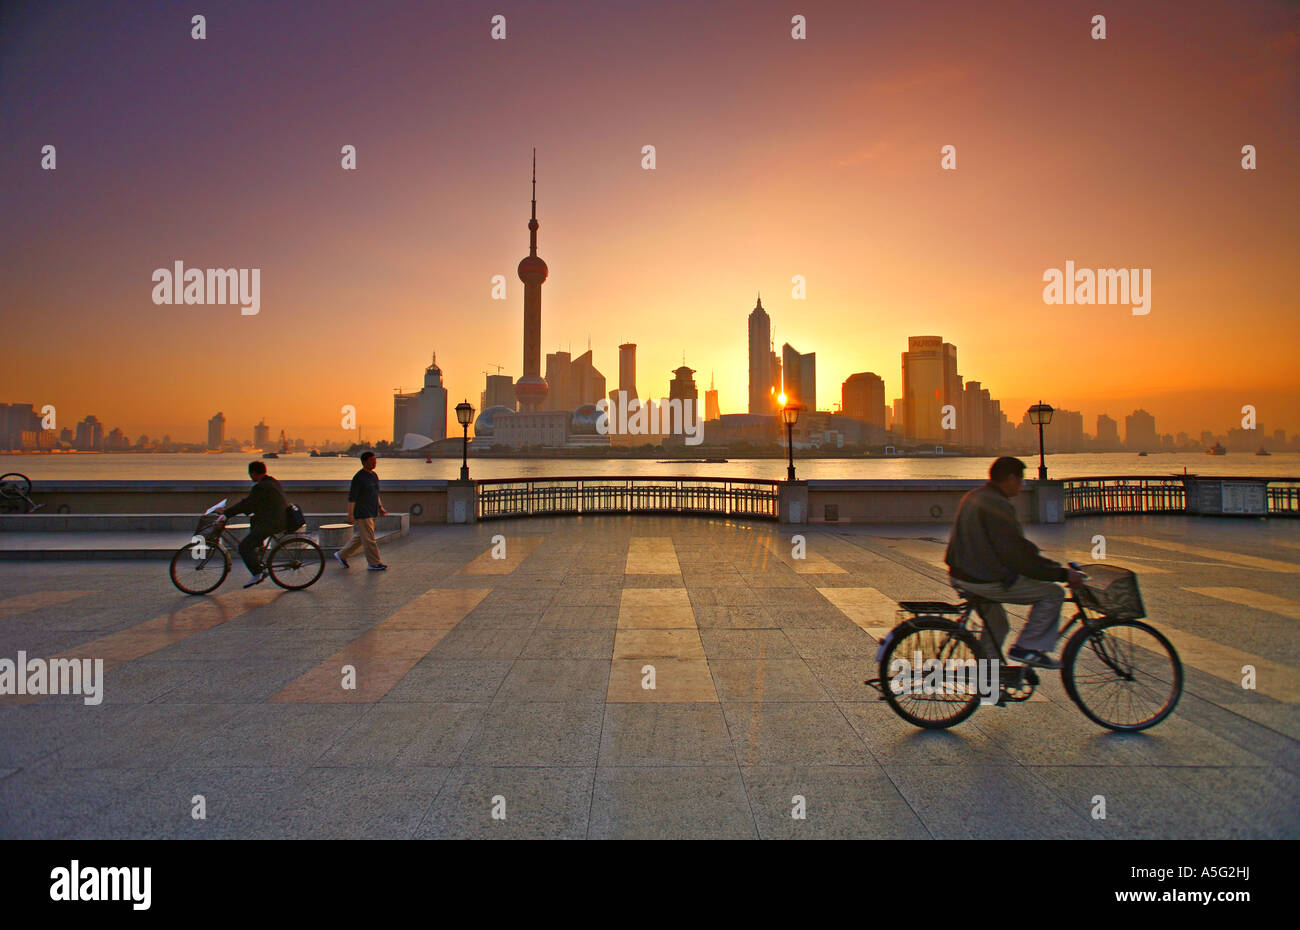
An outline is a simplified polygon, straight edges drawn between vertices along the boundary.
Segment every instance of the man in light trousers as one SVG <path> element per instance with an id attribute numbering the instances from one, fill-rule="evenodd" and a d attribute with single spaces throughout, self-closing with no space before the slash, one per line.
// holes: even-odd
<path id="1" fill-rule="evenodd" d="M 386 571 L 387 567 L 381 560 L 374 530 L 375 518 L 388 514 L 382 504 L 379 493 L 379 482 L 376 472 L 377 458 L 374 452 L 368 450 L 360 456 L 362 467 L 353 477 L 349 491 L 347 521 L 354 526 L 354 536 L 343 549 L 335 553 L 334 558 L 345 568 L 349 567 L 347 558 L 359 549 L 364 548 L 369 571 Z"/>
<path id="2" fill-rule="evenodd" d="M 1040 555 L 1037 547 L 1024 537 L 1011 500 L 1021 491 L 1025 464 L 1017 458 L 1001 457 L 991 465 L 989 482 L 965 495 L 960 503 L 945 558 L 952 586 L 983 601 L 977 607 L 986 629 L 981 645 L 994 657 L 1010 629 L 1002 603 L 1032 605 L 1027 623 L 1008 654 L 1011 659 L 1042 668 L 1057 669 L 1061 663 L 1047 655 L 1059 638 L 1058 623 L 1064 592 L 1058 583 L 1081 584 L 1085 576 Z M 991 635 L 996 645 L 987 642 Z"/>

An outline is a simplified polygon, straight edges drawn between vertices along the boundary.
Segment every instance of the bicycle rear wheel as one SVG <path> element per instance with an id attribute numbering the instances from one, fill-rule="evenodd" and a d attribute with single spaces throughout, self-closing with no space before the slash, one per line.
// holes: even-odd
<path id="1" fill-rule="evenodd" d="M 301 590 L 315 583 L 324 571 L 325 557 L 317 544 L 307 537 L 295 536 L 279 541 L 271 551 L 266 563 L 272 579 L 280 587 L 291 590 Z"/>
<path id="2" fill-rule="evenodd" d="M 7 473 L 0 477 L 0 512 L 10 513 L 19 511 L 30 497 L 31 482 L 28 477 L 20 473 Z"/>
<path id="3" fill-rule="evenodd" d="M 1172 712 L 1182 694 L 1183 668 L 1175 649 L 1166 637 L 1148 624 L 1134 620 L 1103 620 L 1096 625 L 1082 628 L 1071 637 L 1062 654 L 1062 681 L 1068 695 L 1089 719 L 1101 726 L 1121 732 L 1140 731 L 1158 724 Z"/>
<path id="4" fill-rule="evenodd" d="M 881 689 L 887 702 L 899 716 L 916 726 L 931 729 L 947 728 L 962 722 L 974 713 L 980 702 L 975 673 L 980 653 L 974 636 L 950 620 L 924 617 L 906 621 L 895 628 L 880 661 L 879 674 Z M 925 664 L 931 660 L 939 660 L 938 673 L 926 673 Z"/>
<path id="5" fill-rule="evenodd" d="M 231 559 L 229 553 L 222 547 L 205 543 L 192 542 L 178 550 L 171 560 L 170 575 L 173 584 L 184 593 L 191 595 L 207 594 L 221 585 L 231 569 Z"/>

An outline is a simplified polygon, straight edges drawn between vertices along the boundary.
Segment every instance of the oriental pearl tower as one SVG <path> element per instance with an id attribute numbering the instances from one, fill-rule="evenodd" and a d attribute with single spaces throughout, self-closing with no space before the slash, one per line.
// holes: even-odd
<path id="1" fill-rule="evenodd" d="M 548 266 L 537 254 L 537 232 L 539 225 L 536 213 L 536 177 L 534 148 L 532 184 L 532 212 L 528 227 L 530 231 L 529 255 L 518 264 L 518 275 L 524 287 L 523 373 L 515 385 L 515 393 L 522 411 L 539 411 L 548 393 L 548 385 L 540 375 L 540 336 L 541 286 L 548 276 Z"/>

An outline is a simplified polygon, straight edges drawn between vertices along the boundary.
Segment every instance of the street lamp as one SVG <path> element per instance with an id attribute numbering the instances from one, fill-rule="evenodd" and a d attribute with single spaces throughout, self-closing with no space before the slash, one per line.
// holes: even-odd
<path id="1" fill-rule="evenodd" d="M 463 401 L 455 407 L 458 422 L 462 425 L 464 433 L 463 440 L 463 456 L 460 474 L 460 480 L 465 481 L 469 480 L 467 461 L 468 427 L 473 418 L 474 408 L 467 401 Z"/>
<path id="2" fill-rule="evenodd" d="M 1040 463 L 1038 471 L 1038 480 L 1047 480 L 1047 472 L 1045 464 L 1044 449 L 1043 426 L 1051 423 L 1054 410 L 1050 405 L 1043 404 L 1040 399 L 1040 402 L 1030 407 L 1028 413 L 1031 423 L 1038 426 L 1040 453 Z"/>
<path id="3" fill-rule="evenodd" d="M 781 395 L 780 400 L 782 404 L 782 418 L 786 426 L 788 454 L 788 481 L 795 481 L 795 469 L 793 461 L 792 429 L 798 418 L 800 406 L 787 404 L 785 396 Z"/>

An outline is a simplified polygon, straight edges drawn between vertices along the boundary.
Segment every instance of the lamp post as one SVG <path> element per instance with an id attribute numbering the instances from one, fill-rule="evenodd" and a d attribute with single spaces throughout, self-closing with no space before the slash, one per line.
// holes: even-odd
<path id="1" fill-rule="evenodd" d="M 785 424 L 787 433 L 788 463 L 788 473 L 787 480 L 794 481 L 796 476 L 793 461 L 792 429 L 798 418 L 800 406 L 787 404 L 785 396 L 781 394 L 780 399 L 782 406 L 782 418 Z"/>
<path id="2" fill-rule="evenodd" d="M 469 481 L 467 461 L 468 427 L 473 417 L 474 409 L 467 401 L 463 401 L 455 407 L 458 422 L 463 426 L 463 451 L 462 466 L 460 472 L 460 481 Z"/>
<path id="3" fill-rule="evenodd" d="M 1044 404 L 1040 402 L 1030 407 L 1028 413 L 1031 423 L 1038 426 L 1040 454 L 1040 464 L 1038 470 L 1038 480 L 1047 480 L 1047 470 L 1045 464 L 1043 427 L 1051 422 L 1055 410 L 1049 405 Z"/>

